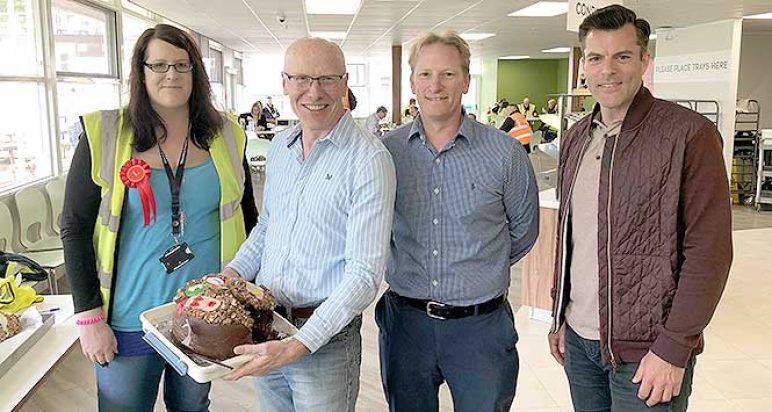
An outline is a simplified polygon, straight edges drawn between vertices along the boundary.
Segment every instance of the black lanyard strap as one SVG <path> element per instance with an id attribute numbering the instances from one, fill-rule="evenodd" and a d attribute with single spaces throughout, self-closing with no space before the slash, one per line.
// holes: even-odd
<path id="1" fill-rule="evenodd" d="M 189 140 L 189 132 L 185 139 L 176 170 L 176 172 L 172 171 L 170 164 L 161 146 L 160 142 L 158 142 L 158 147 L 167 177 L 169 182 L 171 195 L 172 225 L 172 233 L 175 239 L 180 235 L 182 227 L 182 222 L 180 210 L 180 195 L 185 166 L 187 155 Z"/>

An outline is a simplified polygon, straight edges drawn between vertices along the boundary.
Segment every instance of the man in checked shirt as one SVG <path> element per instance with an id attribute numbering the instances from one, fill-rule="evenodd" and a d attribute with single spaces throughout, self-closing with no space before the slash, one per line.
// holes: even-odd
<path id="1" fill-rule="evenodd" d="M 438 411 L 438 388 L 445 381 L 449 386 L 456 411 L 508 411 L 514 399 L 518 372 L 517 338 L 512 311 L 507 300 L 511 266 L 529 251 L 536 239 L 538 230 L 538 192 L 533 171 L 523 146 L 501 131 L 470 120 L 462 112 L 461 97 L 468 91 L 470 55 L 468 44 L 455 33 L 439 35 L 430 32 L 414 41 L 410 54 L 411 86 L 422 111 L 415 120 L 388 134 L 383 141 L 393 158 L 397 174 L 397 193 L 390 257 L 385 278 L 390 288 L 376 305 L 376 320 L 380 329 L 380 353 L 383 385 L 391 411 Z"/>

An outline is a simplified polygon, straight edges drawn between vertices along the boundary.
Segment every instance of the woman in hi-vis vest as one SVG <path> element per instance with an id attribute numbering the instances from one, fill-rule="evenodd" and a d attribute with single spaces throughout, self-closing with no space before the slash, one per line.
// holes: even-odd
<path id="1" fill-rule="evenodd" d="M 172 301 L 177 290 L 189 280 L 220 271 L 233 257 L 257 218 L 245 153 L 246 137 L 234 117 L 218 113 L 211 104 L 209 82 L 197 44 L 188 34 L 172 26 L 161 24 L 142 33 L 135 46 L 131 63 L 129 104 L 125 108 L 86 114 L 81 119 L 84 131 L 76 149 L 68 176 L 61 228 L 67 276 L 71 286 L 83 355 L 95 363 L 100 411 L 152 411 L 157 397 L 160 380 L 164 375 L 164 399 L 168 410 L 208 411 L 210 384 L 198 384 L 187 376 L 180 376 L 142 339 L 141 312 Z"/>

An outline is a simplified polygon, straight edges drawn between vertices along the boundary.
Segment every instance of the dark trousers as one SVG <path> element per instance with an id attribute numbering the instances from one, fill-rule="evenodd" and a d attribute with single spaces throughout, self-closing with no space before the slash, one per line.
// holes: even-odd
<path id="1" fill-rule="evenodd" d="M 444 381 L 448 384 L 456 411 L 465 412 L 509 411 L 515 395 L 519 364 L 516 343 L 518 338 L 514 325 L 514 318 L 508 302 L 488 314 L 473 316 L 452 320 L 431 319 L 424 311 L 397 301 L 386 292 L 377 304 L 375 316 L 380 332 L 380 356 L 382 381 L 390 411 L 413 411 L 430 412 L 439 410 L 438 388 Z"/>
<path id="2" fill-rule="evenodd" d="M 688 399 L 691 393 L 693 372 L 695 361 L 694 356 L 688 362 L 679 396 L 673 398 L 671 402 L 658 404 L 650 408 L 637 395 L 640 385 L 631 382 L 640 363 L 620 363 L 616 372 L 601 362 L 600 341 L 583 339 L 566 324 L 565 331 L 565 357 L 564 368 L 568 378 L 573 405 L 575 412 L 599 412 L 603 411 L 622 412 L 644 412 L 687 411 Z"/>

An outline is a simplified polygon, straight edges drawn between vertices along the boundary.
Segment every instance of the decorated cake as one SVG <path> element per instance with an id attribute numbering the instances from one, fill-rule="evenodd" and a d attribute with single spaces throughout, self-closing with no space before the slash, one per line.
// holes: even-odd
<path id="1" fill-rule="evenodd" d="M 0 343 L 11 337 L 17 334 L 22 330 L 22 326 L 20 321 L 18 317 L 12 314 L 7 314 L 0 311 Z"/>
<path id="2" fill-rule="evenodd" d="M 267 288 L 254 285 L 242 279 L 220 275 L 208 275 L 203 278 L 189 281 L 178 292 L 174 299 L 176 306 L 172 324 L 173 338 L 183 347 L 193 352 L 213 359 L 222 360 L 235 356 L 233 350 L 236 346 L 263 342 L 277 338 L 273 325 L 273 310 L 276 304 L 275 299 Z"/>

